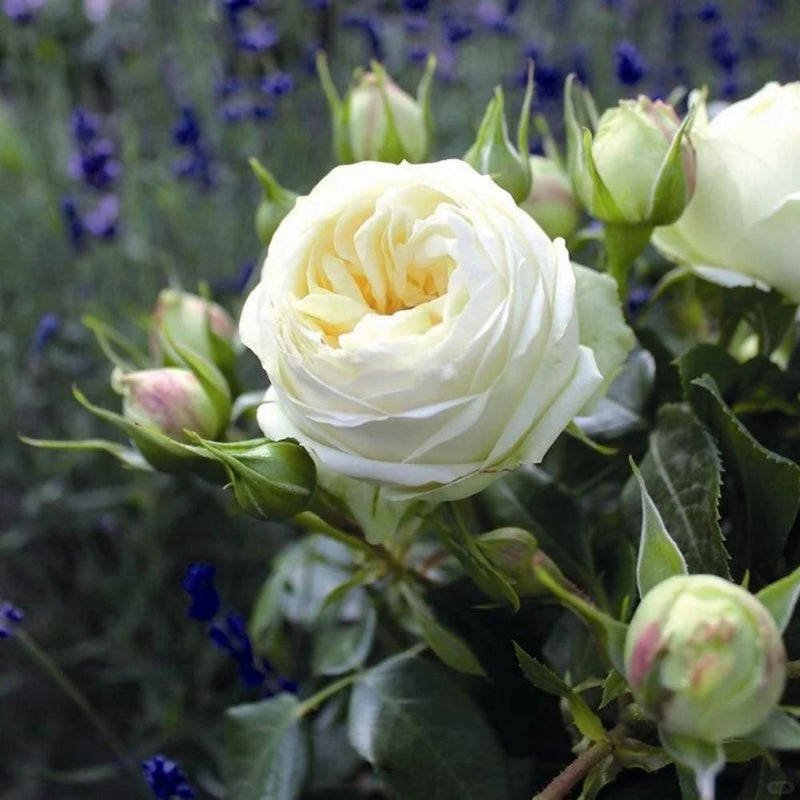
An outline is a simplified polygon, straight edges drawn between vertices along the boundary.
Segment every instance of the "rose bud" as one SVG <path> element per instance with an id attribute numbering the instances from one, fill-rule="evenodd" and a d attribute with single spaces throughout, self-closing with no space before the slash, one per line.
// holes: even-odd
<path id="1" fill-rule="evenodd" d="M 683 124 L 670 105 L 641 96 L 636 100 L 625 100 L 600 115 L 593 138 L 586 126 L 579 124 L 578 116 L 590 124 L 594 108 L 585 90 L 578 88 L 572 78 L 567 83 L 565 98 L 569 172 L 576 195 L 591 215 L 607 223 L 630 226 L 652 226 L 669 224 L 680 216 L 693 194 L 695 179 L 695 153 L 687 135 L 694 114 L 691 110 Z"/>
<path id="2" fill-rule="evenodd" d="M 519 204 L 543 229 L 551 239 L 558 237 L 568 238 L 578 229 L 581 218 L 581 209 L 573 193 L 569 178 L 559 164 L 549 158 L 541 156 L 530 156 L 530 165 L 532 176 L 532 188 L 528 197 Z"/>
<path id="3" fill-rule="evenodd" d="M 334 148 L 337 159 L 343 164 L 358 161 L 379 161 L 397 163 L 404 160 L 416 163 L 425 160 L 431 148 L 432 132 L 429 97 L 431 81 L 435 67 L 435 59 L 430 58 L 425 72 L 418 87 L 416 100 L 397 86 L 379 63 L 372 62 L 371 71 L 354 73 L 354 81 L 344 99 L 340 99 L 332 81 L 324 54 L 320 54 L 317 61 L 318 72 L 331 110 L 334 132 Z"/>
<path id="4" fill-rule="evenodd" d="M 560 581 L 566 580 L 557 566 L 539 547 L 536 537 L 522 528 L 504 527 L 480 535 L 475 538 L 475 544 L 492 565 L 512 586 L 517 595 L 521 597 L 542 595 L 548 591 L 536 575 L 536 568 L 544 568 L 554 577 Z M 494 591 L 486 590 L 489 595 L 501 599 Z"/>
<path id="5" fill-rule="evenodd" d="M 528 132 L 533 91 L 533 72 L 531 67 L 529 71 L 527 88 L 522 107 L 517 134 L 517 149 L 513 146 L 509 138 L 504 106 L 504 95 L 501 87 L 496 87 L 494 96 L 487 107 L 475 141 L 462 159 L 468 163 L 481 173 L 489 176 L 512 196 L 518 204 L 529 196 L 532 186 L 531 166 L 528 154 Z"/>
<path id="6" fill-rule="evenodd" d="M 152 319 L 155 335 L 151 339 L 151 348 L 158 354 L 163 348 L 168 351 L 170 340 L 183 347 L 190 349 L 226 372 L 232 367 L 235 356 L 233 346 L 235 335 L 235 324 L 225 309 L 217 304 L 195 295 L 171 289 L 164 289 L 159 294 Z M 167 339 L 162 341 L 158 334 Z"/>
<path id="7" fill-rule="evenodd" d="M 263 189 L 264 196 L 258 208 L 255 219 L 255 230 L 262 245 L 267 246 L 281 221 L 293 207 L 297 198 L 296 194 L 282 187 L 276 180 L 270 171 L 265 168 L 257 159 L 251 158 L 249 162 Z"/>
<path id="8" fill-rule="evenodd" d="M 719 742 L 748 734 L 760 725 L 774 708 L 782 693 L 786 677 L 786 654 L 780 633 L 770 613 L 758 599 L 736 584 L 711 575 L 682 575 L 672 577 L 658 584 L 645 595 L 631 622 L 625 643 L 625 666 L 628 680 L 635 698 L 666 731 L 708 742 Z"/>
<path id="9" fill-rule="evenodd" d="M 214 438 L 227 426 L 227 419 L 222 419 L 211 399 L 194 373 L 186 369 L 169 367 L 124 373 L 117 368 L 112 375 L 112 388 L 123 396 L 123 416 L 136 424 L 154 428 L 171 439 L 183 442 L 189 441 L 185 431 L 190 430 L 205 438 Z"/>
<path id="10" fill-rule="evenodd" d="M 226 443 L 206 441 L 193 437 L 194 441 L 216 459 L 224 468 L 238 504 L 246 513 L 259 519 L 282 520 L 294 516 L 307 508 L 317 485 L 316 467 L 313 460 L 306 450 L 292 440 L 270 441 L 265 439 Z"/>

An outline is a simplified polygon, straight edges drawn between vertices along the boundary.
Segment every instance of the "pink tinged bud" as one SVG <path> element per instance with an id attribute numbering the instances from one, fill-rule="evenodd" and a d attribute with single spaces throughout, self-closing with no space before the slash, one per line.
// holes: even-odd
<path id="1" fill-rule="evenodd" d="M 191 430 L 206 438 L 213 438 L 219 433 L 222 425 L 214 405 L 197 378 L 191 371 L 178 368 L 163 368 L 126 373 L 115 371 L 112 377 L 112 387 L 123 396 L 123 415 L 136 424 L 152 427 L 172 439 L 179 441 L 188 441 L 185 430 Z"/>
<path id="2" fill-rule="evenodd" d="M 635 687 L 641 687 L 644 683 L 648 673 L 653 666 L 662 647 L 661 627 L 658 622 L 652 622 L 644 628 L 634 646 L 628 667 L 628 679 Z"/>

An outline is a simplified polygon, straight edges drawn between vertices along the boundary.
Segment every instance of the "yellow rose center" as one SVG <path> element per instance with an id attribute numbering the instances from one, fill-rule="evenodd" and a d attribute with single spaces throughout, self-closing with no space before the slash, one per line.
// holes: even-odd
<path id="1" fill-rule="evenodd" d="M 296 288 L 296 308 L 311 326 L 317 328 L 331 347 L 355 347 L 374 337 L 422 334 L 442 321 L 443 300 L 456 265 L 452 253 L 453 233 L 446 221 L 447 215 L 459 212 L 442 194 L 428 187 L 408 186 L 393 190 L 375 198 L 364 198 L 320 225 L 308 253 L 305 271 Z"/>

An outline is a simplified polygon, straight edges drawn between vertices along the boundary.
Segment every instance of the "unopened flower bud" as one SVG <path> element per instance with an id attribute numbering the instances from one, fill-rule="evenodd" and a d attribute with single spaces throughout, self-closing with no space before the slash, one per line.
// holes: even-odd
<path id="1" fill-rule="evenodd" d="M 529 73 L 528 86 L 522 108 L 518 130 L 518 141 L 516 149 L 509 138 L 504 106 L 504 95 L 501 87 L 496 87 L 494 96 L 487 107 L 475 141 L 462 158 L 478 171 L 491 177 L 497 184 L 510 193 L 516 202 L 520 203 L 530 195 L 532 185 L 531 166 L 528 153 L 528 133 L 533 86 L 531 69 Z"/>
<path id="2" fill-rule="evenodd" d="M 187 442 L 186 430 L 194 431 L 202 437 L 214 438 L 226 427 L 227 420 L 221 418 L 212 400 L 194 373 L 186 369 L 170 367 L 124 373 L 116 368 L 112 376 L 112 386 L 123 398 L 123 416 L 135 424 L 151 427 L 173 440 Z"/>
<path id="3" fill-rule="evenodd" d="M 552 240 L 558 237 L 567 238 L 578 229 L 581 218 L 580 207 L 573 193 L 569 178 L 559 164 L 549 158 L 541 156 L 530 156 L 530 163 L 532 178 L 532 188 L 528 197 L 519 204 L 543 229 Z"/>
<path id="4" fill-rule="evenodd" d="M 617 107 L 606 110 L 596 122 L 594 137 L 585 125 L 593 123 L 593 111 L 584 111 L 583 120 L 579 123 L 579 103 L 593 110 L 587 94 L 570 80 L 567 85 L 565 100 L 567 127 L 569 173 L 576 193 L 589 214 L 607 223 L 631 226 L 652 226 L 669 224 L 680 216 L 693 194 L 696 169 L 694 150 L 687 136 L 694 114 L 692 109 L 682 124 L 671 105 L 642 96 L 635 100 L 622 100 Z"/>
<path id="5" fill-rule="evenodd" d="M 270 172 L 256 158 L 251 158 L 249 162 L 263 188 L 264 196 L 258 208 L 255 219 L 255 227 L 257 235 L 262 245 L 267 246 L 279 224 L 294 206 L 297 195 L 281 186 Z"/>
<path id="6" fill-rule="evenodd" d="M 546 590 L 535 574 L 535 566 L 555 568 L 554 564 L 539 548 L 537 540 L 532 534 L 521 528 L 505 527 L 477 536 L 474 542 L 491 563 L 512 585 L 516 593 L 521 597 L 543 594 Z"/>
<path id="7" fill-rule="evenodd" d="M 672 577 L 658 584 L 645 595 L 630 624 L 625 647 L 625 664 L 627 677 L 635 698 L 666 731 L 707 742 L 719 742 L 748 734 L 764 722 L 774 708 L 782 693 L 786 677 L 786 654 L 780 633 L 770 613 L 758 599 L 736 584 L 711 575 L 682 575 Z"/>
<path id="8" fill-rule="evenodd" d="M 167 349 L 170 341 L 193 351 L 212 363 L 217 365 L 225 372 L 231 368 L 235 357 L 233 346 L 236 328 L 229 314 L 220 306 L 199 296 L 171 289 L 165 289 L 160 292 L 153 315 L 153 325 L 156 333 L 166 338 L 166 342 L 159 341 L 158 335 L 151 337 L 151 348 L 158 353 L 165 344 Z"/>
<path id="9" fill-rule="evenodd" d="M 432 133 L 429 98 L 431 81 L 435 67 L 435 59 L 431 58 L 414 98 L 397 86 L 379 63 L 373 61 L 370 71 L 354 74 L 354 82 L 343 101 L 339 98 L 329 73 L 325 56 L 321 53 L 316 64 L 330 108 L 333 120 L 335 153 L 341 163 L 369 160 L 397 163 L 404 160 L 416 163 L 424 161 L 431 149 Z"/>
<path id="10" fill-rule="evenodd" d="M 195 437 L 195 441 L 222 464 L 228 476 L 237 502 L 245 512 L 260 519 L 279 520 L 291 517 L 307 508 L 316 487 L 316 467 L 308 452 L 293 440 L 285 440 L 276 442 L 265 439 L 231 443 L 225 443 L 204 441 Z"/>

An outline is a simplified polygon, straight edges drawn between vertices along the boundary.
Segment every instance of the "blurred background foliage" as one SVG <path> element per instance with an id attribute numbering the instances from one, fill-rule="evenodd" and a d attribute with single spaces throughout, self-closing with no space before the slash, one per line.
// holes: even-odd
<path id="1" fill-rule="evenodd" d="M 162 749 L 178 759 L 209 798 L 215 794 L 213 759 L 222 707 L 251 698 L 225 660 L 186 615 L 180 580 L 188 562 L 213 561 L 225 604 L 245 613 L 269 569 L 270 557 L 289 533 L 234 514 L 226 496 L 187 480 L 129 473 L 101 455 L 33 450 L 17 441 L 17 432 L 44 438 L 92 438 L 109 433 L 72 400 L 71 384 L 110 408 L 119 402 L 108 387 L 109 367 L 81 319 L 96 316 L 144 340 L 144 322 L 159 289 L 168 284 L 194 290 L 201 281 L 234 315 L 261 251 L 252 224 L 260 190 L 246 159 L 256 155 L 287 187 L 304 192 L 332 166 L 328 112 L 312 66 L 317 48 L 327 51 L 338 87 L 344 92 L 353 69 L 377 57 L 407 91 L 415 87 L 430 51 L 439 63 L 433 98 L 437 157 L 459 157 L 471 143 L 494 84 L 502 83 L 510 93 L 511 119 L 520 106 L 526 59 L 536 60 L 536 107 L 560 131 L 562 80 L 573 71 L 589 84 L 601 108 L 638 92 L 665 97 L 675 86 L 708 86 L 712 101 L 745 97 L 769 79 L 797 80 L 800 62 L 800 9 L 793 0 L 663 0 L 372 0 L 4 0 L 0 17 L 0 334 L 0 599 L 12 600 L 26 611 L 25 628 L 70 677 L 137 759 Z M 0 797 L 17 800 L 147 797 L 141 778 L 117 771 L 106 744 L 56 684 L 13 642 L 0 641 Z M 246 358 L 244 384 L 252 389 L 264 384 L 254 360 Z"/>

